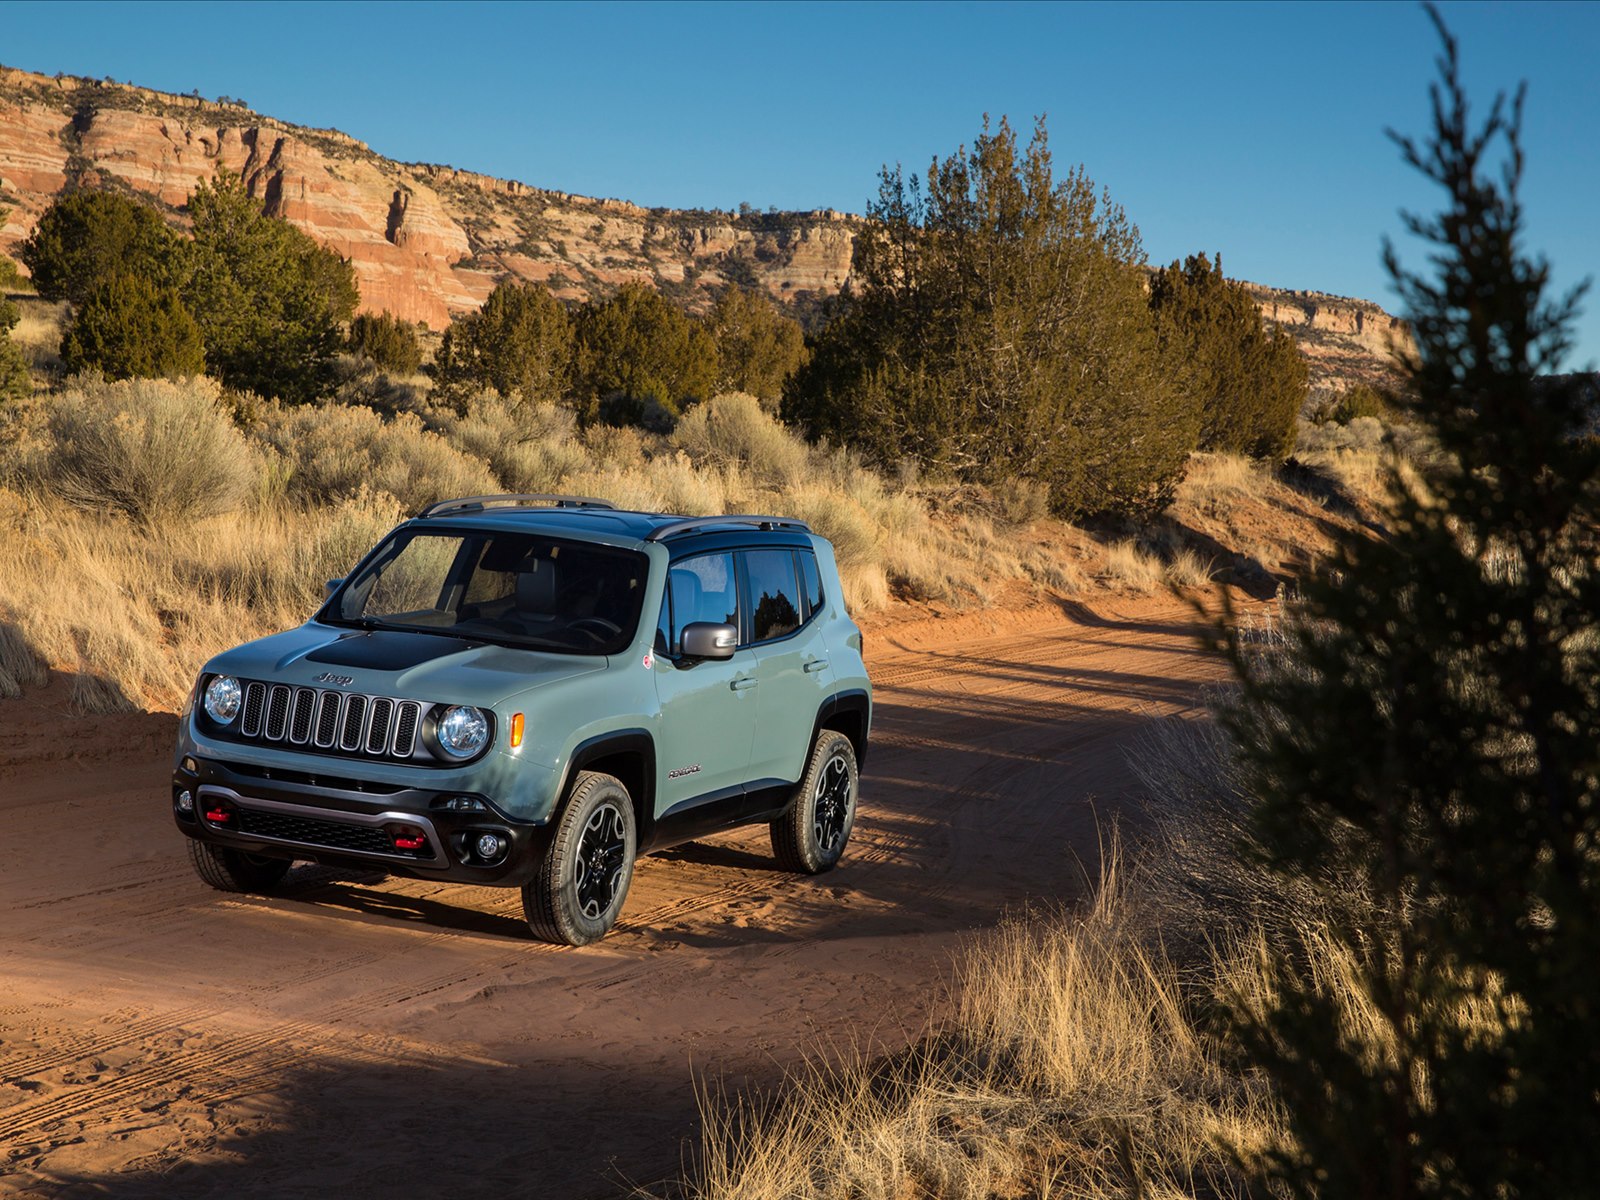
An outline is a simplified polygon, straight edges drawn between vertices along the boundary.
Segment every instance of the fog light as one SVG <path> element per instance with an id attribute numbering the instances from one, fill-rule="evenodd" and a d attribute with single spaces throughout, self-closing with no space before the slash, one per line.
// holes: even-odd
<path id="1" fill-rule="evenodd" d="M 194 807 L 194 801 L 192 793 L 186 789 L 179 792 L 176 799 L 177 807 L 181 813 L 192 814 Z"/>
<path id="2" fill-rule="evenodd" d="M 502 850 L 503 843 L 500 837 L 491 833 L 486 833 L 479 836 L 476 842 L 476 851 L 479 857 L 486 860 L 492 860 L 498 857 Z"/>

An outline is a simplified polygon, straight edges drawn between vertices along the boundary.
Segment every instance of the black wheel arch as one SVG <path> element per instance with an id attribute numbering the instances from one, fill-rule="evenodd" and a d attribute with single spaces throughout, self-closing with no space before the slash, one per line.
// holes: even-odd
<path id="1" fill-rule="evenodd" d="M 653 830 L 656 754 L 652 734 L 644 728 L 627 728 L 600 734 L 580 742 L 572 751 L 558 794 L 558 804 L 551 817 L 551 823 L 557 821 L 573 783 L 580 772 L 589 771 L 607 774 L 617 778 L 628 792 L 633 805 L 639 844 L 644 844 L 648 832 Z"/>
<path id="2" fill-rule="evenodd" d="M 865 689 L 847 689 L 830 696 L 819 709 L 810 740 L 810 746 L 814 747 L 822 730 L 832 730 L 844 734 L 852 743 L 858 770 L 865 770 L 871 715 L 871 697 Z"/>

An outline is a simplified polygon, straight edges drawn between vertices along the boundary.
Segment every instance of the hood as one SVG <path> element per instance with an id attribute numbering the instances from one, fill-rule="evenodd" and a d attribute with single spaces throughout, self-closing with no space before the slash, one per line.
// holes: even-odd
<path id="1" fill-rule="evenodd" d="M 301 686 L 318 686 L 427 701 L 492 707 L 534 687 L 604 669 L 606 657 L 563 655 L 500 646 L 449 637 L 393 631 L 360 631 L 312 623 L 297 629 L 241 645 L 210 660 L 205 671 Z"/>

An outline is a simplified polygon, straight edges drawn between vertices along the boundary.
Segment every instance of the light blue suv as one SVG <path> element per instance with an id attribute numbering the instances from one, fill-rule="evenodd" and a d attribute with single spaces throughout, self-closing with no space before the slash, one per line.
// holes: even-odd
<path id="1" fill-rule="evenodd" d="M 578 946 L 604 937 L 621 912 L 637 855 L 742 825 L 770 822 L 773 851 L 785 868 L 815 874 L 835 866 L 850 836 L 871 721 L 871 689 L 862 658 L 862 635 L 845 610 L 831 545 L 797 520 L 741 515 L 694 518 L 621 511 L 593 498 L 487 495 L 438 503 L 396 528 L 345 579 L 329 581 L 327 601 L 305 626 L 225 651 L 206 664 L 181 722 L 172 790 L 173 813 L 200 878 L 223 891 L 270 890 L 296 859 L 482 885 L 521 886 L 527 922 L 538 937 Z"/>

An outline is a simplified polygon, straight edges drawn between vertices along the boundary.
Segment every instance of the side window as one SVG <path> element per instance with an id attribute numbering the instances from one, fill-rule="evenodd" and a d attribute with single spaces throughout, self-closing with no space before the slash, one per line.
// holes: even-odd
<path id="1" fill-rule="evenodd" d="M 698 556 L 672 564 L 668 574 L 668 591 L 658 629 L 658 641 L 665 639 L 665 653 L 676 654 L 680 651 L 682 630 L 687 625 L 698 622 L 739 625 L 738 591 L 731 552 Z"/>
<path id="2" fill-rule="evenodd" d="M 753 615 L 751 640 L 759 642 L 783 637 L 795 631 L 801 623 L 800 602 L 793 551 L 787 549 L 750 551 L 745 553 L 744 558 Z"/>
<path id="3" fill-rule="evenodd" d="M 804 615 L 807 621 L 821 609 L 824 600 L 819 570 L 814 553 L 806 549 L 796 554 L 801 567 L 802 583 L 802 593 L 806 603 Z"/>

